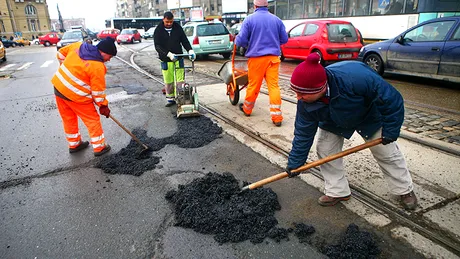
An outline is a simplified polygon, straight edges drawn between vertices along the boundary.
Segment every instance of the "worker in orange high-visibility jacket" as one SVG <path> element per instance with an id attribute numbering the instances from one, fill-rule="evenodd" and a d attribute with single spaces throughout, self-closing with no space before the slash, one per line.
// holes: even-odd
<path id="1" fill-rule="evenodd" d="M 106 70 L 104 63 L 110 60 L 118 52 L 113 38 L 107 38 L 95 46 L 91 44 L 78 42 L 71 44 L 60 49 L 56 55 L 61 65 L 51 81 L 54 86 L 57 106 L 63 122 L 64 129 L 68 143 L 70 153 L 74 153 L 84 149 L 89 145 L 89 141 L 82 141 L 78 125 L 78 117 L 81 119 L 88 129 L 95 157 L 110 152 L 110 146 L 106 143 L 99 115 L 96 110 L 95 106 L 99 107 L 99 113 L 109 118 L 110 112 L 105 92 L 106 88 L 105 78 Z"/>

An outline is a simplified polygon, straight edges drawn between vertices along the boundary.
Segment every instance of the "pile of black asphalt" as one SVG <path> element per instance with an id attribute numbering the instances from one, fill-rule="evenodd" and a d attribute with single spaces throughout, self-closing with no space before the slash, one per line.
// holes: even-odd
<path id="1" fill-rule="evenodd" d="M 124 148 L 114 154 L 108 154 L 103 157 L 96 163 L 96 167 L 101 168 L 105 173 L 112 174 L 127 174 L 137 176 L 141 176 L 144 172 L 155 169 L 157 164 L 160 162 L 160 157 L 152 156 L 152 152 L 160 150 L 168 144 L 176 145 L 182 148 L 196 148 L 204 146 L 210 143 L 221 135 L 222 129 L 208 118 L 203 115 L 198 117 L 194 117 L 177 119 L 177 131 L 172 135 L 168 137 L 159 139 L 148 136 L 146 130 L 138 129 L 133 130 L 133 134 L 139 138 L 139 140 L 148 146 L 150 152 L 141 152 L 142 148 L 138 143 L 133 140 Z"/>
<path id="2" fill-rule="evenodd" d="M 276 193 L 269 188 L 260 188 L 242 192 L 237 179 L 230 173 L 208 173 L 204 177 L 198 178 L 185 185 L 179 185 L 177 190 L 170 190 L 165 197 L 172 205 L 175 216 L 175 226 L 189 228 L 200 233 L 213 235 L 214 239 L 220 244 L 230 242 L 234 243 L 248 240 L 255 244 L 263 242 L 265 238 L 270 238 L 278 242 L 289 241 L 289 234 L 293 232 L 300 242 L 313 245 L 320 251 L 332 258 L 372 258 L 380 253 L 377 245 L 370 233 L 360 231 L 356 225 L 351 224 L 344 235 L 339 240 L 339 244 L 329 245 L 321 237 L 311 238 L 315 231 L 313 226 L 302 223 L 294 223 L 292 228 L 283 228 L 277 227 L 278 221 L 275 217 L 275 212 L 281 209 Z"/>

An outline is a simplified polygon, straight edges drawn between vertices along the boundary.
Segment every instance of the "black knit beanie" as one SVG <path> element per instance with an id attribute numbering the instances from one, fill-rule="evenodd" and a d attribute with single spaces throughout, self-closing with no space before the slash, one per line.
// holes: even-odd
<path id="1" fill-rule="evenodd" d="M 114 56 L 116 56 L 117 52 L 117 49 L 115 45 L 114 39 L 110 37 L 107 37 L 107 38 L 99 42 L 97 45 L 98 50 L 99 50 L 107 54 Z"/>

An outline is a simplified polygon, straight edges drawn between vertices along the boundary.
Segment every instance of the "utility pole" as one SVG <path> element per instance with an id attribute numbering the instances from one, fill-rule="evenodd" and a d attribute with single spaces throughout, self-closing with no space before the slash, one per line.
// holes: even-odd
<path id="1" fill-rule="evenodd" d="M 6 1 L 9 14 L 11 18 L 13 33 L 14 35 L 16 31 L 17 33 L 17 28 L 15 19 L 14 15 L 14 11 L 12 10 L 12 6 L 10 2 L 10 0 L 8 0 Z"/>

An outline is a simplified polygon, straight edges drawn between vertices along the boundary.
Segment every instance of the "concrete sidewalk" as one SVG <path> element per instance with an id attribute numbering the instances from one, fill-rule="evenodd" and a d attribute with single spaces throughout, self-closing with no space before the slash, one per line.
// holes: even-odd
<path id="1" fill-rule="evenodd" d="M 414 181 L 415 191 L 419 198 L 419 207 L 415 212 L 411 213 L 411 217 L 418 217 L 435 225 L 459 239 L 460 235 L 460 203 L 458 199 L 460 195 L 460 160 L 458 156 L 431 148 L 400 138 L 398 142 L 405 156 Z M 289 102 L 283 102 L 282 107 L 284 119 L 282 127 L 276 127 L 272 124 L 269 113 L 268 95 L 259 94 L 254 110 L 250 117 L 244 116 L 237 106 L 231 105 L 226 94 L 226 85 L 222 84 L 204 85 L 198 87 L 200 103 L 217 111 L 226 117 L 266 138 L 280 146 L 290 150 L 293 137 L 296 105 Z M 351 184 L 362 188 L 396 207 L 401 208 L 396 197 L 388 193 L 387 185 L 379 168 L 368 149 L 344 158 L 348 179 Z M 369 222 L 378 227 L 394 223 L 393 233 L 395 238 L 402 238 L 413 244 L 415 248 L 428 257 L 443 258 L 458 258 L 456 255 L 407 228 L 393 222 L 383 214 L 372 209 L 352 198 L 351 200 L 343 203 L 346 207 L 364 218 Z M 273 152 L 242 133 L 221 122 L 227 133 L 232 135 L 239 140 L 284 169 L 287 163 L 287 158 Z M 307 183 L 323 191 L 323 181 L 312 175 L 306 174 L 300 176 Z M 351 139 L 345 141 L 344 149 L 358 145 L 364 142 L 359 135 L 355 134 Z M 457 145 L 424 137 L 428 140 L 455 149 Z M 309 161 L 317 160 L 315 142 L 309 154 Z M 244 99 L 245 91 L 240 92 L 240 103 Z M 271 184 L 281 184 L 289 179 L 284 179 Z M 406 131 L 415 138 L 423 137 Z"/>

